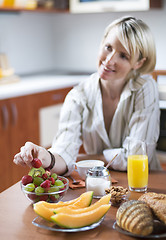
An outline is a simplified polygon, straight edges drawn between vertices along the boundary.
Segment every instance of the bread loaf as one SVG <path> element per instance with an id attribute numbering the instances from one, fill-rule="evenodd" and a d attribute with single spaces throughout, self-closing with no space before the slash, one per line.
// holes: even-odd
<path id="1" fill-rule="evenodd" d="M 117 211 L 116 218 L 117 224 L 122 228 L 132 233 L 144 236 L 151 234 L 153 230 L 153 218 L 151 210 L 147 204 L 141 201 L 135 200 L 131 200 L 122 204 Z"/>
<path id="2" fill-rule="evenodd" d="M 164 223 L 166 224 L 166 194 L 158 194 L 153 192 L 149 192 L 144 194 L 138 199 L 141 201 L 142 201 L 146 202 L 153 211 L 154 213 L 158 218 L 160 220 Z"/>

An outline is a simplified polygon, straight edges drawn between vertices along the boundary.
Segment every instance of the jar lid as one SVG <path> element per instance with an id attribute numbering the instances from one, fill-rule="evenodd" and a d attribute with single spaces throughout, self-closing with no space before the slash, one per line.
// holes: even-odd
<path id="1" fill-rule="evenodd" d="M 87 176 L 96 177 L 108 177 L 110 174 L 107 168 L 102 166 L 95 166 L 97 167 L 90 168 L 87 173 Z"/>

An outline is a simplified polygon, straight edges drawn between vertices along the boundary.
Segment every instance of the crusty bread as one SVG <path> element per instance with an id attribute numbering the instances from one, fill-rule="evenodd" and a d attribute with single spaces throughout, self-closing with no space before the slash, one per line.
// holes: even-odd
<path id="1" fill-rule="evenodd" d="M 122 204 L 117 211 L 116 218 L 117 224 L 122 228 L 132 233 L 141 235 L 145 236 L 151 234 L 153 230 L 153 218 L 151 210 L 149 206 L 145 203 L 141 201 L 135 200 L 131 200 Z"/>
<path id="2" fill-rule="evenodd" d="M 160 220 L 164 223 L 166 224 L 166 194 L 158 194 L 153 192 L 149 192 L 144 194 L 138 199 L 141 201 L 142 201 L 146 202 L 153 211 L 154 213 L 158 218 Z"/>

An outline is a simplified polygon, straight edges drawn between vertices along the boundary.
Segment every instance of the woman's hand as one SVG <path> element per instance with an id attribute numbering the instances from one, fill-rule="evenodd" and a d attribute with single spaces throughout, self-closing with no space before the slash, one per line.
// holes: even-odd
<path id="1" fill-rule="evenodd" d="M 48 151 L 44 148 L 40 146 L 36 145 L 31 142 L 26 142 L 24 146 L 22 147 L 21 148 L 19 153 L 14 156 L 14 160 L 13 161 L 15 164 L 24 166 L 29 165 L 27 166 L 32 167 L 31 163 L 34 158 L 37 158 L 41 160 L 43 169 L 44 168 L 46 168 L 50 165 L 51 159 L 51 157 Z"/>

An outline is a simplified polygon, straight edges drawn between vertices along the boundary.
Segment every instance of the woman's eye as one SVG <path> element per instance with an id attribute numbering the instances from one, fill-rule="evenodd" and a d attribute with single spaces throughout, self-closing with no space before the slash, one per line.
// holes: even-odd
<path id="1" fill-rule="evenodd" d="M 112 51 L 112 49 L 111 45 L 106 45 L 105 48 L 106 50 L 111 51 Z"/>
<path id="2" fill-rule="evenodd" d="M 128 59 L 130 58 L 124 53 L 120 53 L 120 57 L 123 59 L 129 60 Z"/>

